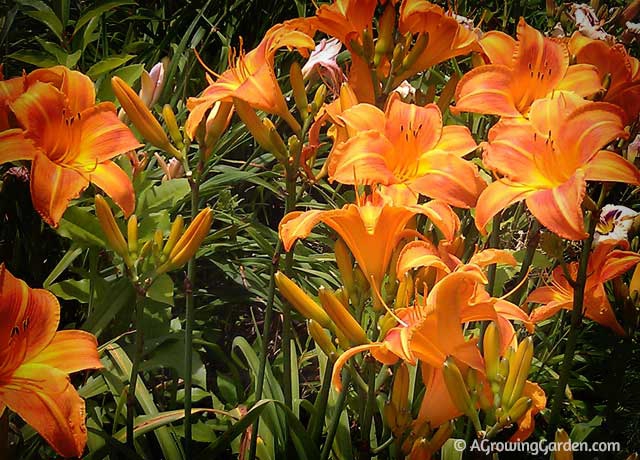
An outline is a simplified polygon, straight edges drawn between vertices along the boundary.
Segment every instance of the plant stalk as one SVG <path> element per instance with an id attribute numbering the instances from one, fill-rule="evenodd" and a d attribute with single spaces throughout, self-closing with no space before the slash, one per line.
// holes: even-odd
<path id="1" fill-rule="evenodd" d="M 571 320 L 569 334 L 566 343 L 562 365 L 556 389 L 554 394 L 548 431 L 548 438 L 553 439 L 559 421 L 565 389 L 567 385 L 573 363 L 577 341 L 578 332 L 582 319 L 582 313 L 584 298 L 587 275 L 587 268 L 590 251 L 593 241 L 596 224 L 598 219 L 588 210 L 587 217 L 588 238 L 585 241 L 582 250 L 580 258 L 576 282 L 574 290 L 573 307 L 571 311 Z"/>
<path id="2" fill-rule="evenodd" d="M 139 368 L 144 349 L 144 333 L 142 328 L 142 324 L 144 319 L 144 304 L 145 294 L 144 289 L 140 286 L 136 286 L 135 319 L 135 346 L 129 383 L 129 388 L 126 401 L 127 407 L 126 436 L 127 446 L 132 449 L 135 449 L 134 442 L 134 418 L 136 402 L 136 397 L 135 393 L 138 379 Z"/>
<path id="3" fill-rule="evenodd" d="M 331 359 L 327 359 L 320 391 L 317 397 L 314 405 L 315 410 L 309 423 L 309 430 L 311 439 L 317 446 L 319 443 L 323 426 L 331 384 L 331 380 L 334 364 Z"/>
<path id="4" fill-rule="evenodd" d="M 188 261 L 187 268 L 187 278 L 185 281 L 185 304 L 186 312 L 185 317 L 184 362 L 185 369 L 184 382 L 184 425 L 185 447 L 185 458 L 189 459 L 193 457 L 191 455 L 192 435 L 191 417 L 192 401 L 192 380 L 193 362 L 192 358 L 193 336 L 193 330 L 195 306 L 194 292 L 195 276 L 195 255 Z M 190 181 L 191 189 L 191 222 L 195 218 L 198 212 L 200 179 L 199 172 L 201 168 L 200 162 L 194 178 Z"/>
<path id="5" fill-rule="evenodd" d="M 350 381 L 350 373 L 344 373 L 343 386 L 342 390 L 339 394 L 335 407 L 336 412 L 334 413 L 329 425 L 326 439 L 321 452 L 320 460 L 328 460 L 331 453 L 332 447 L 338 428 L 341 416 L 346 404 L 346 398 Z"/>
<path id="6" fill-rule="evenodd" d="M 268 351 L 268 345 L 270 337 L 270 333 L 273 314 L 273 308 L 275 293 L 275 274 L 278 267 L 282 243 L 278 241 L 272 260 L 270 272 L 270 279 L 267 296 L 267 302 L 265 308 L 265 312 L 261 342 L 261 350 L 259 362 L 258 374 L 256 380 L 256 402 L 261 399 L 264 387 L 264 381 Z M 256 456 L 257 441 L 260 417 L 258 417 L 253 424 L 249 452 L 248 460 L 255 460 Z"/>

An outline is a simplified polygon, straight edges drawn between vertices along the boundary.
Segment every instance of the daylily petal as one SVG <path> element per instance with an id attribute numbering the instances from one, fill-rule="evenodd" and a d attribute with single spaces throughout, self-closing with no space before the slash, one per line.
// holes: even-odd
<path id="1" fill-rule="evenodd" d="M 412 269 L 420 267 L 434 267 L 447 273 L 450 272 L 449 268 L 441 259 L 437 254 L 436 250 L 432 243 L 420 240 L 407 243 L 402 249 L 399 255 L 396 270 L 397 279 L 400 280 L 403 278 L 405 273 Z"/>
<path id="2" fill-rule="evenodd" d="M 511 90 L 518 109 L 524 113 L 534 100 L 544 97 L 554 89 L 564 76 L 569 64 L 569 54 L 567 49 L 564 45 L 543 36 L 540 32 L 527 24 L 521 17 L 517 27 L 518 41 L 515 48 L 512 85 Z"/>
<path id="3" fill-rule="evenodd" d="M 66 330 L 57 332 L 50 343 L 40 352 L 28 361 L 31 364 L 41 364 L 53 367 L 65 373 L 71 373 L 80 371 L 86 369 L 98 369 L 103 367 L 99 359 L 97 348 L 97 341 L 94 335 L 84 331 L 76 330 Z"/>
<path id="4" fill-rule="evenodd" d="M 49 366 L 38 364 L 25 364 L 14 373 L 9 384 L 0 388 L 0 400 L 38 431 L 47 442 L 61 455 L 67 457 L 80 457 L 83 453 L 87 437 L 85 425 L 85 404 L 71 384 L 66 373 Z"/>
<path id="5" fill-rule="evenodd" d="M 55 296 L 46 290 L 29 288 L 25 282 L 13 276 L 6 268 L 4 264 L 0 264 L 0 304 L 3 310 L 0 320 L 0 343 L 8 345 L 0 351 L 0 376 L 16 368 L 23 360 L 31 358 L 41 352 L 51 341 L 55 334 L 60 318 L 60 306 Z"/>
<path id="6" fill-rule="evenodd" d="M 570 91 L 557 91 L 550 97 L 534 101 L 529 112 L 529 120 L 539 135 L 548 137 L 550 132 L 556 133 L 570 114 L 579 107 L 590 103 L 575 93 Z"/>
<path id="7" fill-rule="evenodd" d="M 640 254 L 630 251 L 615 250 L 607 253 L 604 262 L 600 268 L 598 275 L 598 281 L 602 283 L 624 274 L 640 262 Z"/>
<path id="8" fill-rule="evenodd" d="M 423 107 L 413 104 L 409 104 L 401 101 L 398 94 L 396 98 L 392 96 L 386 114 L 385 136 L 398 150 L 403 151 L 405 155 L 410 156 L 425 152 L 434 148 L 440 139 L 442 132 L 442 115 L 437 105 L 429 104 Z"/>
<path id="9" fill-rule="evenodd" d="M 456 105 L 450 107 L 451 113 L 470 112 L 492 114 L 507 117 L 517 117 L 521 116 L 515 105 L 514 99 L 511 93 L 512 77 L 511 69 L 503 65 L 485 65 L 472 70 L 462 76 L 456 88 L 455 95 Z"/>
<path id="10" fill-rule="evenodd" d="M 604 291 L 604 286 L 600 284 L 599 289 L 601 292 L 595 297 L 593 301 L 586 295 L 584 311 L 585 317 L 594 321 L 601 325 L 610 328 L 615 333 L 619 335 L 625 335 L 625 331 L 618 321 L 612 307 L 607 299 L 606 294 Z"/>
<path id="11" fill-rule="evenodd" d="M 343 111 L 337 118 L 342 121 L 348 129 L 348 135 L 353 136 L 362 131 L 375 130 L 382 130 L 385 125 L 385 113 L 375 106 L 370 104 L 361 103 L 353 106 Z"/>
<path id="12" fill-rule="evenodd" d="M 585 179 L 591 181 L 612 181 L 626 183 L 632 185 L 640 185 L 640 172 L 636 166 L 616 153 L 609 151 L 601 150 L 586 164 L 584 168 Z"/>
<path id="13" fill-rule="evenodd" d="M 114 201 L 124 212 L 126 218 L 135 210 L 135 193 L 129 176 L 119 167 L 113 161 L 106 161 L 98 164 L 90 174 L 90 181 L 101 189 L 114 200 Z"/>
<path id="14" fill-rule="evenodd" d="M 417 214 L 425 215 L 443 234 L 444 238 L 448 241 L 452 241 L 454 238 L 460 227 L 460 219 L 450 206 L 446 202 L 438 200 L 431 200 L 424 204 L 410 206 L 406 206 L 406 208 Z"/>
<path id="15" fill-rule="evenodd" d="M 613 104 L 601 102 L 594 102 L 580 107 L 571 113 L 555 134 L 552 130 L 552 135 L 557 141 L 561 152 L 571 157 L 580 159 L 584 162 L 588 161 L 601 149 L 616 138 L 625 138 L 629 136 L 624 130 L 623 118 L 624 114 L 622 110 Z"/>
<path id="16" fill-rule="evenodd" d="M 569 66 L 565 75 L 562 79 L 556 86 L 556 90 L 573 92 L 580 96 L 587 97 L 596 93 L 602 89 L 602 85 L 598 70 L 595 66 L 587 64 L 575 64 Z"/>
<path id="17" fill-rule="evenodd" d="M 581 205 L 586 189 L 583 171 L 578 171 L 567 182 L 553 189 L 537 191 L 526 198 L 527 205 L 535 217 L 546 227 L 553 232 L 564 238 L 575 240 L 580 240 L 587 237 L 584 227 Z"/>
<path id="18" fill-rule="evenodd" d="M 375 343 L 364 344 L 352 347 L 347 350 L 339 356 L 334 364 L 331 381 L 333 387 L 339 392 L 343 391 L 342 390 L 341 371 L 348 360 L 357 354 L 377 348 L 385 347 L 382 343 L 373 342 Z"/>
<path id="19" fill-rule="evenodd" d="M 505 65 L 510 67 L 513 62 L 516 46 L 516 40 L 504 33 L 499 31 L 489 31 L 480 39 L 479 44 L 491 64 L 498 64 Z"/>
<path id="20" fill-rule="evenodd" d="M 459 416 L 463 413 L 454 405 L 444 380 L 443 372 L 441 368 L 432 368 L 428 366 L 421 366 L 423 379 L 427 392 L 424 397 L 416 420 L 421 423 L 428 422 L 433 429 L 452 419 Z"/>
<path id="21" fill-rule="evenodd" d="M 44 221 L 53 227 L 56 227 L 67 207 L 70 200 L 77 198 L 90 182 L 76 170 L 57 165 L 44 155 L 39 153 L 33 159 L 31 173 L 31 194 L 34 207 Z"/>
<path id="22" fill-rule="evenodd" d="M 32 160 L 38 152 L 32 140 L 29 139 L 24 136 L 24 131 L 20 129 L 11 129 L 0 132 L 0 164 L 22 160 Z"/>
<path id="23" fill-rule="evenodd" d="M 101 163 L 127 152 L 142 147 L 129 128 L 118 119 L 114 105 L 108 101 L 94 106 L 82 112 L 79 120 L 81 132 L 78 144 L 72 147 L 77 152 L 73 156 L 73 163 L 79 167 L 83 166 L 90 169 L 96 166 L 96 163 Z"/>
<path id="24" fill-rule="evenodd" d="M 432 151 L 439 152 L 445 152 L 462 157 L 472 152 L 478 147 L 469 130 L 466 126 L 453 125 L 443 126 L 442 135 Z"/>
<path id="25" fill-rule="evenodd" d="M 506 264 L 514 266 L 517 265 L 517 261 L 510 252 L 503 250 L 489 248 L 478 252 L 472 256 L 468 263 L 471 264 L 476 264 L 482 267 L 496 263 L 501 264 Z"/>
<path id="26" fill-rule="evenodd" d="M 329 157 L 328 164 L 329 178 L 344 184 L 365 184 L 369 185 L 378 184 L 388 185 L 399 182 L 387 164 L 387 158 L 394 152 L 394 147 L 387 138 L 376 131 L 365 131 L 336 146 Z"/>
<path id="27" fill-rule="evenodd" d="M 95 104 L 95 89 L 94 84 L 90 78 L 80 72 L 67 69 L 66 67 L 63 67 L 64 70 L 62 82 L 60 89 L 67 97 L 70 111 L 72 115 L 79 113 Z"/>
<path id="28" fill-rule="evenodd" d="M 532 188 L 504 180 L 500 180 L 490 184 L 481 194 L 477 201 L 475 219 L 476 226 L 481 232 L 485 233 L 485 228 L 487 224 L 497 213 L 513 204 L 526 198 L 536 191 Z"/>
<path id="29" fill-rule="evenodd" d="M 557 289 L 551 286 L 544 286 L 538 288 L 531 292 L 525 301 L 525 303 L 532 302 L 537 303 L 544 304 L 552 302 L 563 302 L 572 299 L 572 296 L 568 296 L 562 293 Z"/>
<path id="30" fill-rule="evenodd" d="M 417 177 L 408 183 L 409 187 L 423 195 L 438 199 L 457 207 L 468 208 L 475 206 L 480 193 L 485 189 L 486 183 L 480 176 L 475 165 L 457 156 L 450 154 L 441 154 L 428 152 L 421 157 Z"/>
<path id="31" fill-rule="evenodd" d="M 536 308 L 531 312 L 530 317 L 531 322 L 537 323 L 549 318 L 554 315 L 562 309 L 572 310 L 572 300 L 559 302 L 553 301 L 545 305 Z"/>

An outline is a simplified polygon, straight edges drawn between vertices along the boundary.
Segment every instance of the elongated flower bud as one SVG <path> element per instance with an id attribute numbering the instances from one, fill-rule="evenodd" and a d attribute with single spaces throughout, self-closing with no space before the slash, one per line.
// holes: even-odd
<path id="1" fill-rule="evenodd" d="M 270 152 L 273 152 L 274 148 L 270 140 L 268 129 L 262 122 L 254 110 L 249 104 L 242 100 L 238 99 L 234 99 L 234 105 L 237 113 L 247 128 L 254 138 L 262 148 Z"/>
<path id="2" fill-rule="evenodd" d="M 122 233 L 116 222 L 110 206 L 101 195 L 96 195 L 95 202 L 96 214 L 102 229 L 105 234 L 109 246 L 129 264 L 131 263 L 128 252 L 128 246 Z"/>
<path id="3" fill-rule="evenodd" d="M 411 416 L 409 404 L 409 386 L 410 380 L 407 365 L 403 362 L 401 362 L 395 371 L 391 395 L 391 402 L 394 406 L 397 412 L 396 419 L 397 428 L 402 431 L 411 423 Z"/>
<path id="4" fill-rule="evenodd" d="M 342 239 L 338 239 L 334 246 L 334 250 L 336 261 L 342 280 L 345 289 L 350 298 L 354 290 L 353 263 L 350 251 Z"/>
<path id="5" fill-rule="evenodd" d="M 363 51 L 363 56 L 367 62 L 371 62 L 374 56 L 374 44 L 372 32 L 367 28 L 362 31 Z"/>
<path id="6" fill-rule="evenodd" d="M 412 300 L 414 292 L 414 280 L 412 272 L 407 272 L 403 277 L 398 287 L 396 295 L 394 307 L 396 308 L 403 308 L 408 307 Z"/>
<path id="7" fill-rule="evenodd" d="M 365 332 L 360 325 L 331 290 L 321 287 L 319 290 L 319 295 L 320 301 L 329 316 L 337 327 L 353 345 L 358 345 L 368 343 L 369 341 Z"/>
<path id="8" fill-rule="evenodd" d="M 401 65 L 401 70 L 408 70 L 415 64 L 418 59 L 423 53 L 427 46 L 429 41 L 429 33 L 420 33 L 413 46 L 404 58 Z"/>
<path id="9" fill-rule="evenodd" d="M 130 254 L 136 254 L 138 250 L 138 224 L 136 215 L 132 214 L 129 219 L 127 225 L 127 235 L 128 249 Z"/>
<path id="10" fill-rule="evenodd" d="M 200 212 L 193 220 L 170 252 L 167 262 L 157 270 L 161 273 L 179 268 L 186 263 L 189 259 L 193 257 L 205 238 L 209 231 L 213 220 L 213 214 L 211 209 L 207 207 Z"/>
<path id="11" fill-rule="evenodd" d="M 315 342 L 320 348 L 327 356 L 330 360 L 334 361 L 337 356 L 337 350 L 335 346 L 332 341 L 330 336 L 320 324 L 312 319 L 307 319 L 307 325 L 310 336 L 314 339 Z"/>
<path id="12" fill-rule="evenodd" d="M 454 430 L 454 421 L 450 420 L 449 422 L 443 423 L 432 437 L 429 443 L 430 450 L 432 454 L 438 451 L 451 436 Z"/>
<path id="13" fill-rule="evenodd" d="M 508 410 L 517 399 L 521 396 L 531 364 L 533 355 L 533 341 L 531 337 L 528 337 L 521 341 L 516 352 L 510 360 L 509 371 L 503 392 L 502 403 L 503 407 Z"/>
<path id="14" fill-rule="evenodd" d="M 209 112 L 207 117 L 205 126 L 204 151 L 204 156 L 203 160 L 206 162 L 212 152 L 216 144 L 222 136 L 229 126 L 233 113 L 234 104 L 231 102 L 217 101 Z"/>
<path id="15" fill-rule="evenodd" d="M 451 358 L 448 358 L 443 365 L 443 373 L 446 386 L 452 401 L 458 409 L 470 418 L 477 432 L 481 432 L 481 427 L 477 413 L 466 387 L 465 382 L 457 366 Z"/>
<path id="16" fill-rule="evenodd" d="M 340 92 L 339 97 L 341 110 L 344 111 L 351 107 L 359 103 L 358 102 L 357 97 L 351 86 L 347 83 L 343 83 L 340 88 Z"/>
<path id="17" fill-rule="evenodd" d="M 111 81 L 113 90 L 122 107 L 131 121 L 145 139 L 155 146 L 180 159 L 182 154 L 177 148 L 172 145 L 160 124 L 137 94 L 133 90 L 128 84 L 118 77 L 114 76 Z"/>
<path id="18" fill-rule="evenodd" d="M 382 61 L 382 57 L 393 52 L 393 37 L 395 25 L 395 18 L 396 14 L 395 7 L 390 3 L 388 3 L 379 21 L 378 36 L 375 48 L 374 64 L 377 68 Z"/>
<path id="19" fill-rule="evenodd" d="M 500 362 L 500 340 L 499 331 L 495 323 L 491 322 L 486 328 L 483 339 L 483 352 L 487 379 L 491 382 L 497 382 Z"/>
<path id="20" fill-rule="evenodd" d="M 321 108 L 324 103 L 327 93 L 327 87 L 323 84 L 317 88 L 312 104 L 312 109 L 313 113 L 317 113 L 317 111 Z"/>
<path id="21" fill-rule="evenodd" d="M 279 291 L 286 300 L 302 315 L 306 318 L 312 320 L 321 326 L 333 331 L 334 326 L 331 320 L 325 311 L 303 290 L 292 280 L 279 271 L 275 275 L 275 282 Z"/>
<path id="22" fill-rule="evenodd" d="M 183 146 L 183 140 L 182 135 L 178 126 L 176 118 L 172 108 L 170 104 L 164 104 L 162 111 L 163 117 L 170 135 L 173 141 L 177 146 L 180 150 Z"/>
<path id="23" fill-rule="evenodd" d="M 524 396 L 517 400 L 509 410 L 507 416 L 509 421 L 515 422 L 521 419 L 525 414 L 531 407 L 532 403 L 532 399 L 528 397 Z"/>
<path id="24" fill-rule="evenodd" d="M 168 257 L 171 251 L 172 251 L 181 235 L 183 234 L 184 224 L 184 220 L 182 215 L 178 215 L 173 222 L 170 231 L 169 236 L 164 246 L 163 250 L 163 254 Z"/>
<path id="25" fill-rule="evenodd" d="M 304 83 L 304 80 L 300 65 L 296 60 L 291 64 L 289 76 L 295 103 L 298 110 L 303 119 L 307 117 L 309 112 L 308 101 Z"/>
<path id="26" fill-rule="evenodd" d="M 560 428 L 556 430 L 555 439 L 555 445 L 556 449 L 554 452 L 554 460 L 573 460 L 573 457 L 570 445 L 571 441 L 568 435 L 564 429 Z"/>
<path id="27" fill-rule="evenodd" d="M 268 133 L 270 143 L 272 147 L 271 153 L 283 164 L 286 164 L 289 154 L 287 147 L 272 121 L 265 117 L 262 121 Z"/>

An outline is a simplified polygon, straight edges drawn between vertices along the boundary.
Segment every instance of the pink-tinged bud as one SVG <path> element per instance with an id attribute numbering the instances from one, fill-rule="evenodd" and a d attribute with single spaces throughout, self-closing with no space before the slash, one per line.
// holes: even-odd
<path id="1" fill-rule="evenodd" d="M 139 96 L 147 107 L 150 108 L 157 102 L 164 87 L 165 79 L 165 72 L 170 60 L 165 57 L 161 61 L 154 65 L 150 72 L 144 70 L 141 76 L 141 88 L 139 92 Z"/>

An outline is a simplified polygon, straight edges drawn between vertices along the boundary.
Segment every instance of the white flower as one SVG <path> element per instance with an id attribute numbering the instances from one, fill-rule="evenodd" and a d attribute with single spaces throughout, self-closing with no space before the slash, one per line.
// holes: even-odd
<path id="1" fill-rule="evenodd" d="M 618 205 L 607 204 L 602 208 L 599 221 L 596 225 L 596 232 L 594 236 L 594 246 L 602 242 L 608 240 L 627 240 L 629 231 L 634 219 L 639 213 L 627 207 Z"/>

